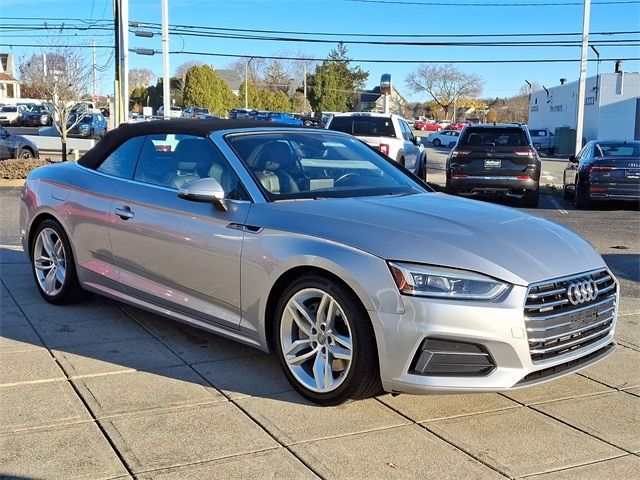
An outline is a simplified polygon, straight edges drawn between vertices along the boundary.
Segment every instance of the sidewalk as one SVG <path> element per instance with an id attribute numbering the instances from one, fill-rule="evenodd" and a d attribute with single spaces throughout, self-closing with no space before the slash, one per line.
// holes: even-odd
<path id="1" fill-rule="evenodd" d="M 325 478 L 488 479 L 510 478 L 563 479 L 632 479 L 640 469 L 640 337 L 637 327 L 640 316 L 639 299 L 624 299 L 621 310 L 618 351 L 606 362 L 556 382 L 529 389 L 500 394 L 412 396 L 386 396 L 325 409 L 308 403 L 291 390 L 273 356 L 97 296 L 77 306 L 57 307 L 45 303 L 37 293 L 26 258 L 17 247 L 0 247 L 0 294 L 2 318 L 0 348 L 0 477 L 41 478 L 241 479 L 262 478 L 299 479 Z"/>

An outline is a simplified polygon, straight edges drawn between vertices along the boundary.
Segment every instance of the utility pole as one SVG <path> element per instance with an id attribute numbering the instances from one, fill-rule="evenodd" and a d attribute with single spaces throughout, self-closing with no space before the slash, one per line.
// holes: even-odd
<path id="1" fill-rule="evenodd" d="M 588 47 L 588 43 L 590 16 L 590 0 L 584 0 L 584 8 L 583 23 L 580 72 L 578 96 L 576 131 L 575 154 L 577 155 L 582 148 L 582 143 L 584 120 L 584 108 L 586 92 L 587 59 Z"/>
<path id="2" fill-rule="evenodd" d="M 129 103 L 128 84 L 128 28 L 129 18 L 128 0 L 114 0 L 114 21 L 116 30 L 115 41 L 116 54 L 114 92 L 115 113 L 114 118 L 114 127 L 128 120 Z"/>
<path id="3" fill-rule="evenodd" d="M 119 17 L 119 0 L 113 0 L 114 22 L 114 45 L 115 53 L 114 57 L 115 61 L 114 88 L 114 92 L 113 111 L 111 111 L 111 116 L 113 123 L 112 127 L 115 128 L 119 125 L 120 112 L 119 103 L 120 105 L 119 85 L 119 81 L 121 77 L 120 62 L 120 31 L 119 24 L 120 26 Z"/>
<path id="4" fill-rule="evenodd" d="M 305 62 L 303 65 L 303 84 L 304 104 L 303 102 L 304 108 L 306 108 L 307 102 L 307 65 Z"/>
<path id="5" fill-rule="evenodd" d="M 97 81 L 96 58 L 96 44 L 95 39 L 92 39 L 92 82 L 93 86 L 92 91 L 92 100 L 95 101 L 97 94 Z"/>
<path id="6" fill-rule="evenodd" d="M 169 61 L 169 46 L 168 23 L 168 0 L 161 0 L 162 4 L 162 45 L 163 67 L 163 114 L 164 118 L 170 118 L 171 109 L 170 90 Z"/>

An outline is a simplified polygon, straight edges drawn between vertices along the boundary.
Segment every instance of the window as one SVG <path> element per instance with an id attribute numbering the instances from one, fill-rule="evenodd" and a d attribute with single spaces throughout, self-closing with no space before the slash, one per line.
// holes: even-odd
<path id="1" fill-rule="evenodd" d="M 131 179 L 145 138 L 144 136 L 131 138 L 121 145 L 114 151 L 98 166 L 97 171 L 105 174 L 127 179 Z"/>
<path id="2" fill-rule="evenodd" d="M 410 128 L 404 121 L 400 120 L 398 120 L 402 134 L 403 138 L 407 141 L 412 141 L 413 139 L 413 135 Z"/>
<path id="3" fill-rule="evenodd" d="M 237 176 L 221 153 L 216 149 L 208 138 L 182 134 L 156 134 L 147 136 L 141 151 L 139 161 L 135 171 L 134 180 L 154 185 L 177 189 L 187 182 L 202 178 L 215 178 L 223 188 L 227 199 L 246 200 L 248 198 Z"/>
<path id="4" fill-rule="evenodd" d="M 459 145 L 480 146 L 513 147 L 516 146 L 528 146 L 529 144 L 526 134 L 522 129 L 516 128 L 472 128 L 466 127 Z"/>
<path id="5" fill-rule="evenodd" d="M 392 123 L 390 118 L 385 117 L 367 116 L 337 116 L 333 118 L 329 126 L 329 129 L 343 132 L 358 136 L 375 136 L 396 137 Z"/>
<path id="6" fill-rule="evenodd" d="M 397 167 L 395 163 L 386 159 L 356 139 L 323 132 L 297 132 L 293 133 L 263 133 L 250 135 L 244 134 L 229 135 L 225 139 L 243 161 L 270 200 L 277 200 L 299 198 L 321 198 L 424 193 L 423 189 Z"/>

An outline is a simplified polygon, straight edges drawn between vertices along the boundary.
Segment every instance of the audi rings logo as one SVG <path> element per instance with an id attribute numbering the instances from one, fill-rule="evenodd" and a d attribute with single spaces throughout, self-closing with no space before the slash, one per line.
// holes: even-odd
<path id="1" fill-rule="evenodd" d="M 596 283 L 591 279 L 584 280 L 580 280 L 572 283 L 567 287 L 567 297 L 572 305 L 576 305 L 595 300 L 598 295 L 598 289 Z"/>

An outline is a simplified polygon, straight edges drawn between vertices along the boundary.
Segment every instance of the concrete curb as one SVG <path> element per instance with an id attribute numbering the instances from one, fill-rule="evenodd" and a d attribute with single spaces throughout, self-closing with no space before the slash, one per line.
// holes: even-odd
<path id="1" fill-rule="evenodd" d="M 25 179 L 16 179 L 14 180 L 0 179 L 0 188 L 19 188 L 23 186 L 25 182 Z"/>

